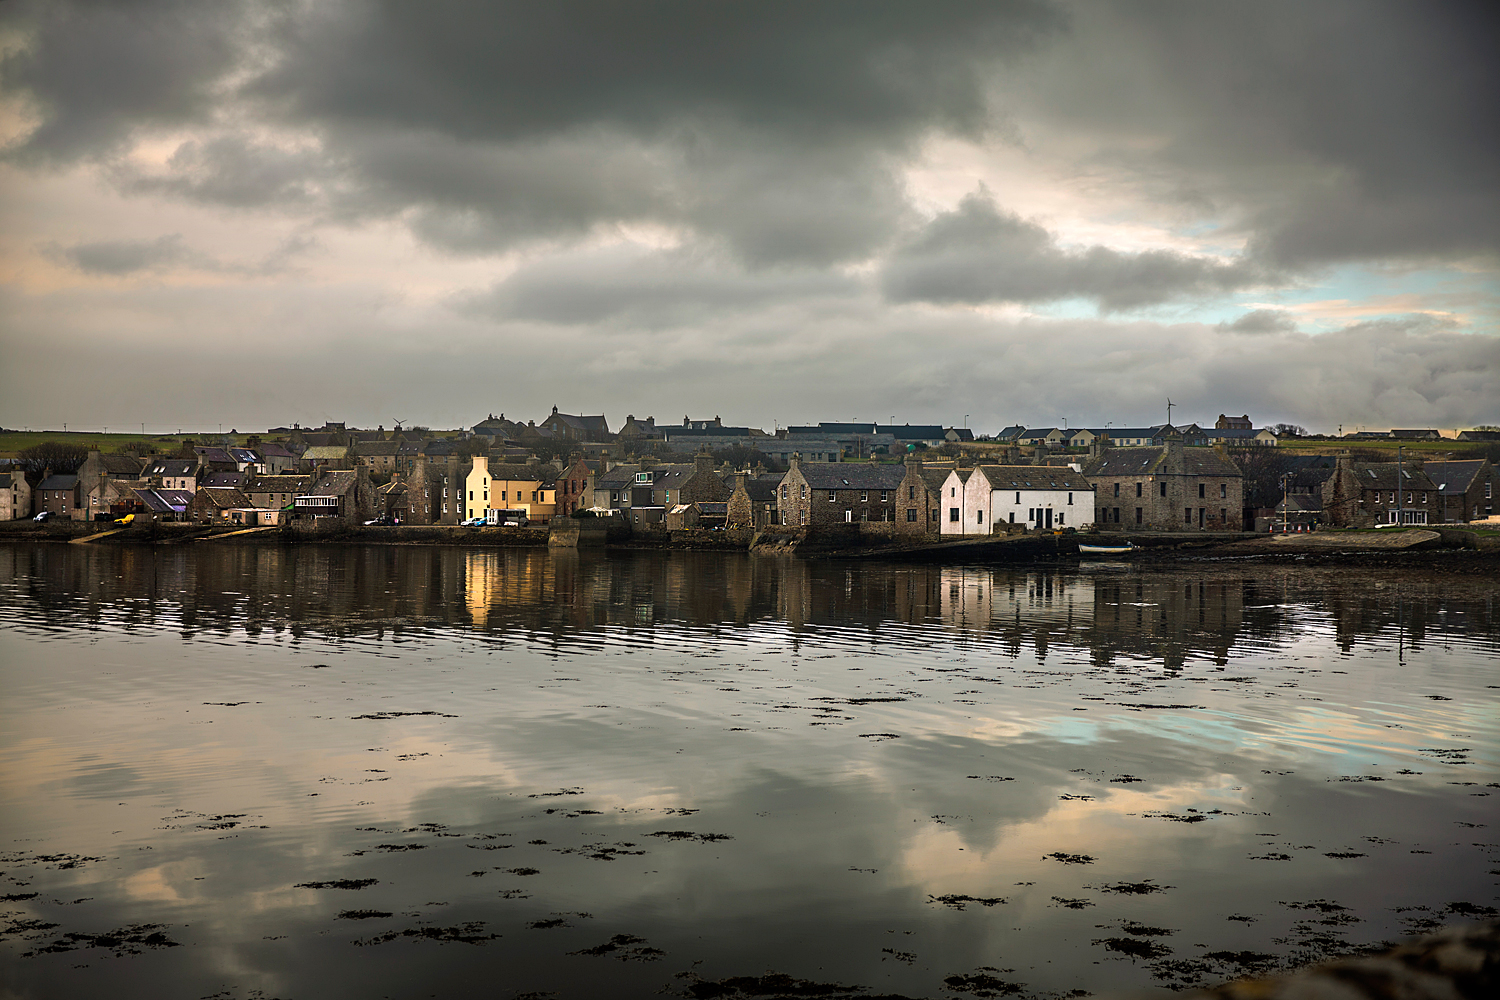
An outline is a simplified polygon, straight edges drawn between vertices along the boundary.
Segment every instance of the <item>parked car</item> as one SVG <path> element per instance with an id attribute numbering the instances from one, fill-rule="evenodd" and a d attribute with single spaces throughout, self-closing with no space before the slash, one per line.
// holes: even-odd
<path id="1" fill-rule="evenodd" d="M 461 522 L 461 526 L 473 526 L 475 527 L 482 526 L 486 523 L 486 519 L 482 516 L 469 519 Z"/>
<path id="2" fill-rule="evenodd" d="M 54 512 L 48 511 L 43 511 L 36 514 L 33 518 L 34 521 L 41 522 L 49 520 L 54 516 Z"/>

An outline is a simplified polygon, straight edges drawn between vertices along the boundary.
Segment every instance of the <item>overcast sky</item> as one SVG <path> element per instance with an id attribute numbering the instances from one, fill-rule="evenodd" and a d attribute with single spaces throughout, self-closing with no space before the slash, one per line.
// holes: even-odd
<path id="1" fill-rule="evenodd" d="M 989 433 L 1007 424 L 1134 425 L 1174 420 L 1212 422 L 1220 412 L 1320 429 L 1500 425 L 1500 133 L 1493 3 L 1343 2 L 877 2 L 632 2 L 11 0 L 0 5 L 0 338 L 5 357 L 0 423 L 7 427 L 263 429 L 283 422 L 468 426 L 492 412 L 523 421 L 561 410 L 678 422 L 687 414 L 758 426 L 849 419 L 964 425 Z"/>

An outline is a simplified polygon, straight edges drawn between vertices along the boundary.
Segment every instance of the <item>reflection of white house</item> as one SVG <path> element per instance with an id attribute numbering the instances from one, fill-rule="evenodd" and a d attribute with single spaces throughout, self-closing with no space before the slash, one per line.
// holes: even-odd
<path id="1" fill-rule="evenodd" d="M 943 483 L 939 533 L 946 535 L 986 535 L 994 531 L 997 524 L 1019 526 L 1032 530 L 1048 530 L 1071 527 L 1084 528 L 1094 521 L 1094 493 L 1092 485 L 1078 472 L 1063 466 L 1014 466 L 980 465 L 963 477 L 956 469 Z"/>
<path id="2" fill-rule="evenodd" d="M 1095 583 L 1088 579 L 1042 571 L 1024 574 L 1024 582 L 1015 571 L 957 567 L 945 567 L 940 570 L 938 592 L 940 618 L 949 626 L 977 631 L 1001 628 L 1013 630 L 1017 621 L 1025 621 L 1030 631 L 1049 636 L 1055 641 L 1084 645 L 1087 631 L 1095 626 Z"/>

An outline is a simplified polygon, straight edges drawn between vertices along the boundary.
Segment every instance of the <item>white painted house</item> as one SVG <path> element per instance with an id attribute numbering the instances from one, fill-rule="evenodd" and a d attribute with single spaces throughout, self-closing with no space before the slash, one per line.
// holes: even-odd
<path id="1" fill-rule="evenodd" d="M 1094 522 L 1094 487 L 1078 472 L 1067 466 L 1015 466 L 981 465 L 972 470 L 955 470 L 943 484 L 940 533 L 944 535 L 989 535 L 996 524 L 1021 525 L 1030 530 L 1049 530 L 1072 527 L 1083 529 Z"/>

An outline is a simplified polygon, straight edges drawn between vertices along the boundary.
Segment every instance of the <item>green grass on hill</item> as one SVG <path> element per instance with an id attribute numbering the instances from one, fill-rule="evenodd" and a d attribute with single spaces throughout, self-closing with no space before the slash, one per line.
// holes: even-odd
<path id="1" fill-rule="evenodd" d="M 201 442 L 208 438 L 219 438 L 218 432 L 186 432 L 181 435 L 149 435 L 122 433 L 43 431 L 21 431 L 7 430 L 0 433 L 0 457 L 17 457 L 21 450 L 49 441 L 84 447 L 90 450 L 113 452 L 131 444 L 144 444 L 163 452 L 176 452 L 186 437 Z M 242 444 L 246 436 L 242 434 L 231 438 L 237 444 Z"/>

